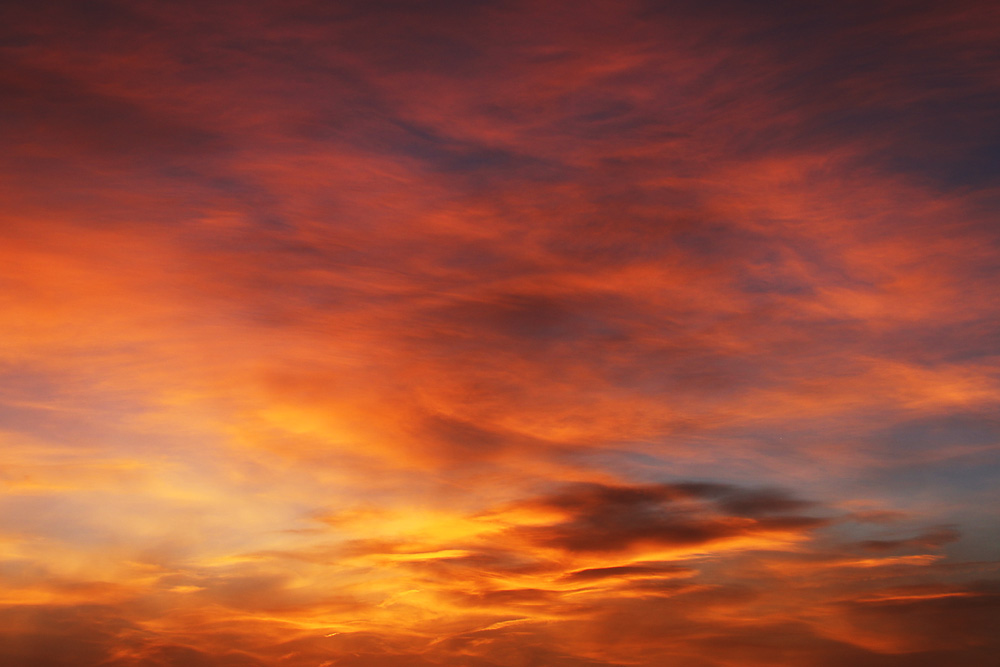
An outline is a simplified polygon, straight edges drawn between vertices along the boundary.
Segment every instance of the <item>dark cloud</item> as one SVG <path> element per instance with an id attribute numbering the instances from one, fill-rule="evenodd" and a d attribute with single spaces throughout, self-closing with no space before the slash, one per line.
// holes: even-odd
<path id="1" fill-rule="evenodd" d="M 3 80 L 5 107 L 5 141 L 29 142 L 66 157 L 66 149 L 91 161 L 99 155 L 111 160 L 124 161 L 125 165 L 152 168 L 154 159 L 161 168 L 167 158 L 180 164 L 195 157 L 202 161 L 211 156 L 218 156 L 229 149 L 225 136 L 124 97 L 116 97 L 93 90 L 87 84 L 65 75 L 33 67 L 30 62 L 22 64 L 16 61 L 8 63 Z"/>
<path id="2" fill-rule="evenodd" d="M 530 504 L 567 511 L 567 520 L 548 526 L 522 529 L 525 535 L 542 544 L 576 552 L 612 552 L 643 544 L 683 547 L 701 545 L 725 539 L 775 531 L 809 531 L 828 523 L 824 518 L 797 515 L 771 516 L 766 515 L 800 509 L 811 505 L 776 490 L 745 490 L 726 485 L 701 483 L 636 486 L 611 486 L 599 484 L 581 484 L 536 500 Z"/>
<path id="3" fill-rule="evenodd" d="M 673 485 L 675 489 L 691 494 L 695 497 L 712 499 L 726 512 L 739 516 L 757 517 L 757 516 L 796 511 L 813 507 L 815 503 L 797 498 L 782 489 L 745 489 L 729 485 L 709 483 L 681 483 Z"/>
<path id="4" fill-rule="evenodd" d="M 23 607 L 6 607 L 0 614 L 5 629 L 0 632 L 0 660 L 5 664 L 38 667 L 67 667 L 75 665 L 107 665 L 111 667 L 135 667 L 139 665 L 155 667 L 261 667 L 266 663 L 233 646 L 207 651 L 185 645 L 182 640 L 149 630 L 133 618 L 127 620 L 125 615 L 134 616 L 134 610 L 104 605 L 57 606 L 39 605 Z M 239 642 L 248 647 L 250 642 Z"/>
<path id="5" fill-rule="evenodd" d="M 566 580 L 583 582 L 618 577 L 629 578 L 685 576 L 695 574 L 696 570 L 683 566 L 667 564 L 636 564 L 636 565 L 590 568 L 569 573 L 564 576 Z"/>
<path id="6" fill-rule="evenodd" d="M 990 646 L 996 645 L 995 629 L 1000 621 L 1000 597 L 996 584 L 982 584 L 952 593 L 944 592 L 939 595 L 901 595 L 844 603 L 841 608 L 848 631 L 857 633 L 860 640 L 878 646 L 881 638 L 897 652 L 917 653 Z"/>
<path id="7" fill-rule="evenodd" d="M 886 552 L 904 549 L 914 549 L 918 550 L 933 549 L 957 541 L 962 536 L 954 527 L 942 526 L 911 538 L 899 539 L 879 539 L 862 541 L 858 545 L 867 550 L 877 552 Z"/>
<path id="8" fill-rule="evenodd" d="M 613 297 L 571 295 L 566 297 L 541 293 L 484 294 L 480 298 L 451 304 L 437 312 L 442 319 L 442 327 L 454 343 L 490 347 L 497 337 L 511 339 L 515 346 L 522 345 L 527 353 L 536 348 L 546 349 L 550 346 L 594 339 L 605 340 L 624 337 L 616 322 L 629 308 L 627 302 Z"/>
<path id="9" fill-rule="evenodd" d="M 0 633 L 0 658 L 7 664 L 36 665 L 40 667 L 66 667 L 82 664 L 98 664 L 110 657 L 113 643 L 122 631 L 135 632 L 136 626 L 111 609 L 99 606 L 63 607 L 36 606 L 32 607 L 8 607 L 2 610 L 5 630 Z"/>

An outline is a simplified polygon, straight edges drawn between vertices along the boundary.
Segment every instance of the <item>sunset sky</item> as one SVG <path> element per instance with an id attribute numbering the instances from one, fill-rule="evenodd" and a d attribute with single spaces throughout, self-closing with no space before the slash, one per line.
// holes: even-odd
<path id="1" fill-rule="evenodd" d="M 579 0 L 30 0 L 0 5 L 0 666 L 34 667 L 995 667 L 1000 645 L 1000 4 L 979 0 Z"/>

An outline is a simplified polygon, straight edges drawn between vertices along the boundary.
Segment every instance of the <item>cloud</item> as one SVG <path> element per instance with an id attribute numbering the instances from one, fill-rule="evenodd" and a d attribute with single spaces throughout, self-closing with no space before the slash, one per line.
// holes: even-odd
<path id="1" fill-rule="evenodd" d="M 914 537 L 894 540 L 890 539 L 868 540 L 861 542 L 860 546 L 867 550 L 879 552 L 892 551 L 899 549 L 928 549 L 938 547 L 957 541 L 960 537 L 960 533 L 951 527 L 943 526 Z"/>
<path id="2" fill-rule="evenodd" d="M 776 491 L 747 491 L 721 485 L 688 483 L 675 485 L 653 485 L 641 487 L 619 487 L 596 484 L 580 485 L 535 501 L 535 506 L 567 513 L 564 520 L 550 526 L 523 528 L 525 536 L 541 544 L 574 552 L 609 552 L 625 550 L 635 546 L 694 547 L 728 540 L 786 532 L 792 534 L 817 528 L 828 522 L 823 518 L 797 515 L 763 516 L 758 515 L 798 509 L 809 505 Z M 719 497 L 717 502 L 684 503 L 677 501 L 698 500 Z"/>
<path id="3" fill-rule="evenodd" d="M 698 571 L 683 566 L 668 564 L 655 565 L 649 564 L 637 564 L 633 565 L 583 569 L 567 574 L 566 579 L 573 582 L 588 581 L 617 577 L 632 578 L 642 578 L 647 577 L 658 578 L 675 576 L 682 577 L 693 575 Z"/>
<path id="4" fill-rule="evenodd" d="M 767 665 L 891 667 L 995 663 L 995 549 L 989 533 L 997 505 L 996 203 L 997 11 L 986 3 L 749 3 L 720 0 L 345 2 L 48 2 L 0 6 L 4 152 L 0 159 L 0 421 L 1 663 L 49 665 L 509 665 L 725 667 Z"/>
<path id="5" fill-rule="evenodd" d="M 974 655 L 977 647 L 989 646 L 993 642 L 992 629 L 1000 615 L 1000 600 L 992 583 L 958 591 L 948 590 L 911 594 L 889 595 L 844 603 L 827 628 L 831 635 L 879 653 L 906 654 L 971 648 Z"/>

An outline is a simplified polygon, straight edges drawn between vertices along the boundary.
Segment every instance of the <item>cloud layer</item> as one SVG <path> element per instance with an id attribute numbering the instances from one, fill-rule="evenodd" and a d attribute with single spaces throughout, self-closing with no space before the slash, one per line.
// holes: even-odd
<path id="1" fill-rule="evenodd" d="M 0 662 L 37 665 L 352 665 L 523 666 L 992 665 L 998 605 L 996 530 L 998 447 L 997 195 L 1000 13 L 983 3 L 593 2 L 158 2 L 44 2 L 1 7 L 0 299 Z"/>

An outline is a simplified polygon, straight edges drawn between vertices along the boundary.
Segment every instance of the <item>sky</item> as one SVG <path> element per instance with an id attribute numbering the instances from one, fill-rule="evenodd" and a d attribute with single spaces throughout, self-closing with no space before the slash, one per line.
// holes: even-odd
<path id="1" fill-rule="evenodd" d="M 506 0 L 43 0 L 0 4 L 0 664 L 18 667 L 908 667 L 992 667 L 1000 650 L 1000 57 L 1000 5 L 980 1 Z"/>

